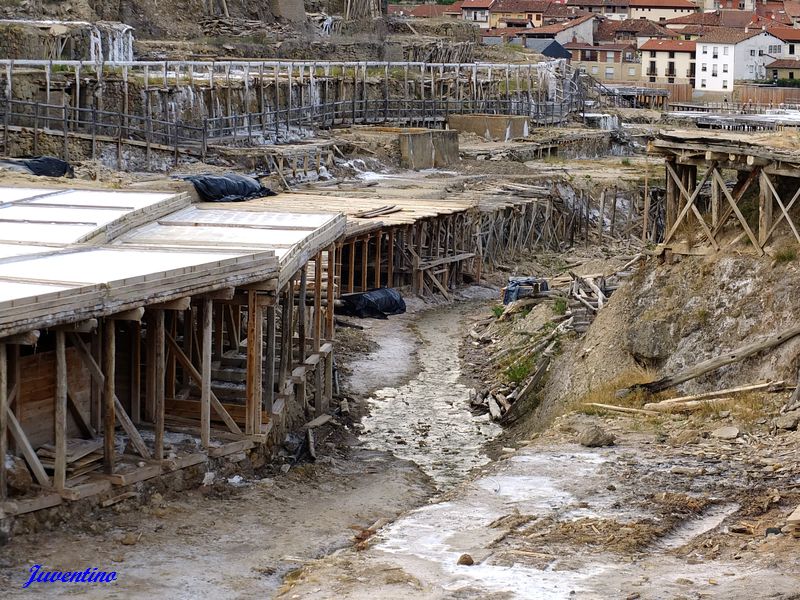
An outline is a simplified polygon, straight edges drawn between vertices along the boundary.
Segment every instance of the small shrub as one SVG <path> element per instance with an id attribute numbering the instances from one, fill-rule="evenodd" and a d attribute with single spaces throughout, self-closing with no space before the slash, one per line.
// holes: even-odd
<path id="1" fill-rule="evenodd" d="M 555 314 L 560 315 L 565 315 L 567 308 L 567 300 L 563 298 L 557 298 L 554 303 L 553 308 Z"/>
<path id="2" fill-rule="evenodd" d="M 624 166 L 631 166 L 631 162 L 629 158 L 624 158 L 621 160 L 621 164 Z"/>
<path id="3" fill-rule="evenodd" d="M 525 380 L 530 374 L 533 368 L 533 359 L 529 357 L 508 366 L 505 371 L 505 375 L 510 382 L 519 384 Z"/>
<path id="4" fill-rule="evenodd" d="M 492 312 L 495 317 L 498 318 L 503 314 L 504 310 L 504 306 L 500 305 L 497 305 L 492 307 Z"/>
<path id="5" fill-rule="evenodd" d="M 775 258 L 778 263 L 786 263 L 795 261 L 797 258 L 797 250 L 792 247 L 787 247 L 782 249 L 777 252 Z"/>

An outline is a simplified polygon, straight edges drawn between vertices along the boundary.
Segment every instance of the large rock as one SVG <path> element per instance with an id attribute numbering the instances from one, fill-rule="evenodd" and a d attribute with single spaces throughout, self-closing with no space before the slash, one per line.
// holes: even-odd
<path id="1" fill-rule="evenodd" d="M 793 431 L 797 429 L 800 422 L 800 411 L 792 411 L 776 418 L 774 421 L 775 426 L 779 429 Z"/>
<path id="2" fill-rule="evenodd" d="M 578 441 L 582 446 L 589 447 L 597 447 L 610 446 L 614 444 L 615 440 L 614 436 L 606 432 L 596 425 L 590 425 L 579 433 Z"/>
<path id="3" fill-rule="evenodd" d="M 23 495 L 29 491 L 33 483 L 31 475 L 24 460 L 12 455 L 7 455 L 5 467 L 6 473 L 6 479 L 8 487 L 12 494 Z"/>
<path id="4" fill-rule="evenodd" d="M 732 440 L 738 437 L 740 432 L 738 428 L 733 426 L 726 426 L 717 429 L 710 433 L 711 437 L 718 439 L 725 440 Z"/>
<path id="5" fill-rule="evenodd" d="M 270 0 L 270 7 L 273 14 L 276 17 L 290 22 L 299 23 L 306 21 L 306 14 L 303 0 Z"/>

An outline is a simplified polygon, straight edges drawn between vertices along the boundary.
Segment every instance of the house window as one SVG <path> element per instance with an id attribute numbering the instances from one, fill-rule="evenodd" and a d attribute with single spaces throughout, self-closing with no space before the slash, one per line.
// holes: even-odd
<path id="1" fill-rule="evenodd" d="M 613 77 L 615 72 L 614 67 L 606 67 L 605 71 L 605 75 L 608 79 L 608 77 Z"/>
<path id="2" fill-rule="evenodd" d="M 707 70 L 707 65 L 706 63 L 702 63 L 701 66 L 701 70 L 702 72 L 706 72 Z"/>
<path id="3" fill-rule="evenodd" d="M 606 55 L 606 62 L 611 63 L 615 62 L 614 61 L 614 52 L 607 52 Z"/>
<path id="4" fill-rule="evenodd" d="M 702 47 L 702 54 L 708 54 L 708 46 L 704 45 Z"/>
<path id="5" fill-rule="evenodd" d="M 795 53 L 795 45 L 793 44 L 789 44 L 789 49 L 788 53 L 792 55 L 796 54 Z"/>
<path id="6" fill-rule="evenodd" d="M 592 66 L 591 69 L 591 73 L 594 75 L 598 74 L 598 67 L 596 66 Z"/>
<path id="7" fill-rule="evenodd" d="M 723 89 L 727 89 L 728 87 L 728 83 L 727 79 L 726 79 L 722 81 L 722 87 Z"/>
<path id="8" fill-rule="evenodd" d="M 629 66 L 628 71 L 629 76 L 634 76 L 636 75 L 636 71 L 635 67 L 630 67 Z"/>
<path id="9" fill-rule="evenodd" d="M 787 78 L 791 79 L 794 79 L 794 72 L 791 71 L 788 73 L 789 77 Z"/>
<path id="10" fill-rule="evenodd" d="M 772 73 L 773 79 L 778 79 L 778 72 L 777 70 L 773 70 Z"/>
<path id="11" fill-rule="evenodd" d="M 755 49 L 751 49 L 750 52 L 750 57 L 755 56 Z"/>
<path id="12" fill-rule="evenodd" d="M 723 55 L 726 56 L 728 55 L 729 51 L 729 47 L 727 46 L 723 46 Z"/>
<path id="13" fill-rule="evenodd" d="M 706 79 L 701 79 L 701 88 L 706 88 L 707 86 Z"/>
<path id="14" fill-rule="evenodd" d="M 722 71 L 723 73 L 727 73 L 728 71 L 729 65 L 726 63 L 722 65 Z"/>
<path id="15" fill-rule="evenodd" d="M 675 53 L 674 51 L 670 51 L 669 53 L 669 57 L 670 59 L 674 59 L 675 57 Z"/>
<path id="16" fill-rule="evenodd" d="M 748 66 L 748 70 L 749 72 L 753 72 L 754 70 L 754 66 L 753 64 L 749 64 Z"/>
<path id="17" fill-rule="evenodd" d="M 651 58 L 655 58 L 656 56 L 656 51 L 650 51 L 650 56 Z"/>
<path id="18" fill-rule="evenodd" d="M 712 77 L 717 77 L 718 75 L 718 69 L 716 64 L 715 64 L 713 65 L 712 66 Z"/>
<path id="19" fill-rule="evenodd" d="M 682 39 L 689 41 L 687 40 L 691 40 L 691 35 L 684 35 L 684 38 Z"/>
<path id="20" fill-rule="evenodd" d="M 712 56 L 715 60 L 716 59 L 719 57 L 719 48 L 716 46 L 714 46 L 712 50 Z"/>

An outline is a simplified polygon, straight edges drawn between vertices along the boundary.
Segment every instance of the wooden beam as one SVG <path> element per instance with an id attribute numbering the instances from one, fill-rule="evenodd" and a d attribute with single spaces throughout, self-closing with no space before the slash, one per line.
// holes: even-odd
<path id="1" fill-rule="evenodd" d="M 781 206 L 782 213 L 773 223 L 769 231 L 766 236 L 766 240 L 768 241 L 775 230 L 783 219 L 787 218 L 791 224 L 791 220 L 789 217 L 789 213 L 797 200 L 800 198 L 800 188 L 799 186 L 791 200 L 785 207 Z"/>
<path id="2" fill-rule="evenodd" d="M 202 301 L 207 300 L 232 300 L 235 295 L 235 288 L 230 287 L 228 288 L 223 288 L 215 291 L 202 294 L 195 297 L 197 299 Z"/>
<path id="3" fill-rule="evenodd" d="M 0 343 L 11 345 L 33 346 L 37 344 L 40 337 L 40 331 L 36 330 L 32 330 L 27 332 L 11 336 L 4 338 L 0 338 Z"/>
<path id="4" fill-rule="evenodd" d="M 716 173 L 716 163 L 712 163 L 706 172 L 700 184 L 695 188 L 691 194 L 685 188 L 669 162 L 665 163 L 668 175 L 672 178 L 681 196 L 686 198 L 687 202 L 677 217 L 664 240 L 663 244 L 667 244 L 672 237 L 690 209 L 692 210 L 715 250 L 719 250 L 719 246 L 712 232 L 707 225 L 702 215 L 695 205 L 695 201 L 699 195 L 701 189 L 710 176 Z"/>
<path id="5" fill-rule="evenodd" d="M 265 357 L 266 377 L 264 385 L 265 394 L 264 405 L 270 419 L 271 419 L 273 410 L 275 393 L 275 366 L 276 324 L 276 310 L 274 305 L 266 307 L 266 329 L 264 333 L 266 340 L 266 353 Z"/>
<path id="6" fill-rule="evenodd" d="M 374 264 L 374 287 L 378 290 L 381 286 L 381 272 L 382 250 L 383 231 L 379 229 L 375 236 L 376 250 Z"/>
<path id="7" fill-rule="evenodd" d="M 84 437 L 90 439 L 96 439 L 96 432 L 85 417 L 70 391 L 67 388 L 67 403 L 70 414 Z"/>
<path id="8" fill-rule="evenodd" d="M 166 302 L 154 304 L 147 307 L 150 310 L 157 310 L 161 311 L 165 310 L 176 311 L 185 311 L 189 309 L 191 305 L 191 297 L 186 297 Z"/>
<path id="9" fill-rule="evenodd" d="M 761 176 L 761 193 L 760 197 L 766 193 L 771 193 L 777 202 L 781 211 L 781 218 L 785 218 L 797 241 L 800 242 L 800 235 L 788 211 L 791 206 L 791 202 L 789 208 L 785 207 L 769 176 L 762 171 Z M 760 208 L 759 235 L 762 248 L 768 241 L 773 231 L 772 206 L 771 197 L 762 201 L 766 206 L 762 209 Z M 800 193 L 799 187 L 792 201 L 794 201 Z"/>
<path id="10" fill-rule="evenodd" d="M 313 328 L 312 335 L 313 343 L 312 348 L 314 352 L 318 352 L 320 345 L 322 322 L 322 253 L 318 252 L 315 257 L 314 262 L 314 274 L 315 278 L 314 293 L 314 301 Z M 327 284 L 329 286 L 335 285 L 329 272 Z"/>
<path id="11" fill-rule="evenodd" d="M 131 381 L 130 408 L 132 422 L 136 425 L 141 424 L 141 325 L 139 321 L 130 322 L 129 328 L 131 339 Z"/>
<path id="12" fill-rule="evenodd" d="M 114 401 L 116 417 L 129 437 L 133 446 L 142 457 L 148 459 L 151 457 L 150 453 L 136 428 L 128 416 L 119 400 L 115 394 Z M 89 350 L 78 334 L 68 334 L 73 345 L 78 351 L 79 356 L 87 367 L 92 378 L 98 382 L 102 387 L 105 387 L 105 376 Z"/>
<path id="13" fill-rule="evenodd" d="M 369 236 L 366 236 L 362 243 L 362 259 L 361 288 L 361 292 L 367 291 L 368 287 L 368 258 L 369 240 Z"/>
<path id="14" fill-rule="evenodd" d="M 67 378 L 65 332 L 57 330 L 55 347 L 56 363 L 56 374 L 54 408 L 54 441 L 55 451 L 53 480 L 55 489 L 61 491 L 66 487 L 66 466 L 67 406 Z"/>
<path id="15" fill-rule="evenodd" d="M 108 475 L 113 473 L 115 461 L 115 426 L 116 422 L 115 365 L 115 333 L 116 327 L 114 321 L 108 321 L 103 328 L 103 419 L 104 431 L 104 470 Z"/>
<path id="16" fill-rule="evenodd" d="M 7 349 L 6 344 L 0 342 L 0 499 L 5 499 L 7 495 L 6 474 L 6 470 L 5 466 L 6 462 L 7 442 L 7 414 L 9 411 L 9 397 Z"/>
<path id="17" fill-rule="evenodd" d="M 327 299 L 327 314 L 326 339 L 333 340 L 335 333 L 335 324 L 334 307 L 336 260 L 335 262 L 336 252 L 336 248 L 335 244 L 331 244 L 328 248 L 328 276 Z"/>
<path id="18" fill-rule="evenodd" d="M 263 281 L 254 283 L 241 286 L 238 288 L 247 291 L 272 292 L 277 291 L 278 278 L 273 278 Z"/>
<path id="19" fill-rule="evenodd" d="M 142 306 L 141 307 L 121 312 L 110 316 L 106 318 L 106 320 L 127 321 L 131 321 L 140 322 L 144 316 L 145 310 Z"/>
<path id="20" fill-rule="evenodd" d="M 167 333 L 165 339 L 171 350 L 175 355 L 178 361 L 189 373 L 198 385 L 202 385 L 202 375 L 197 370 L 174 339 Z M 210 396 L 211 405 L 232 433 L 241 434 L 242 431 L 224 408 L 222 404 L 212 390 Z"/>
<path id="21" fill-rule="evenodd" d="M 395 227 L 391 227 L 388 234 L 387 253 L 387 287 L 394 287 L 394 268 L 395 246 Z"/>
<path id="22" fill-rule="evenodd" d="M 58 326 L 54 328 L 55 331 L 79 333 L 89 333 L 95 330 L 98 325 L 98 319 L 89 319 L 86 320 Z"/>
<path id="23" fill-rule="evenodd" d="M 763 255 L 763 251 L 756 238 L 737 205 L 727 188 L 724 181 L 719 173 L 715 169 L 713 175 L 717 180 L 723 193 L 727 199 L 731 208 L 735 213 L 739 221 L 751 242 L 756 249 L 759 255 Z"/>
<path id="24" fill-rule="evenodd" d="M 154 458 L 159 461 L 163 459 L 164 433 L 165 392 L 166 362 L 165 341 L 166 335 L 164 310 L 154 309 L 154 370 L 155 374 L 154 421 Z M 174 310 L 186 310 L 186 308 L 177 308 Z"/>
<path id="25" fill-rule="evenodd" d="M 300 271 L 300 281 L 298 305 L 298 343 L 299 355 L 298 362 L 302 363 L 305 361 L 307 349 L 306 345 L 307 337 L 307 270 L 305 264 Z"/>
<path id="26" fill-rule="evenodd" d="M 51 483 L 44 468 L 29 441 L 25 433 L 13 412 L 8 407 L 6 410 L 8 429 L 14 439 L 16 446 L 20 449 L 37 481 L 40 486 L 47 488 L 51 487 Z"/>
<path id="27" fill-rule="evenodd" d="M 201 443 L 204 448 L 208 448 L 210 443 L 211 399 L 211 391 L 212 349 L 212 330 L 213 300 L 209 299 L 203 300 L 202 323 L 202 359 L 201 372 L 202 376 L 201 387 Z"/>
<path id="28" fill-rule="evenodd" d="M 257 291 L 250 291 L 248 309 L 246 402 L 246 410 L 245 433 L 251 435 L 260 433 L 262 392 L 263 344 L 263 309 L 258 305 Z"/>

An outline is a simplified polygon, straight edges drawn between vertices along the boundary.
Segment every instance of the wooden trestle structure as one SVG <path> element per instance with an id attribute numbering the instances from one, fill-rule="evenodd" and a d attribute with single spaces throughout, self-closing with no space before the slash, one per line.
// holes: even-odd
<path id="1" fill-rule="evenodd" d="M 760 256 L 777 233 L 788 232 L 800 244 L 795 205 L 800 197 L 800 154 L 793 142 L 787 147 L 787 138 L 778 134 L 707 133 L 695 131 L 676 131 L 662 134 L 650 144 L 650 152 L 664 156 L 666 173 L 666 234 L 662 246 L 672 252 L 688 254 L 705 254 L 726 249 L 743 242 Z"/>
<path id="2" fill-rule="evenodd" d="M 36 495 L 8 499 L 5 480 L 0 479 L 0 519 L 99 494 L 113 497 L 130 484 L 249 450 L 265 452 L 291 428 L 328 411 L 334 384 L 333 343 L 335 301 L 340 294 L 389 286 L 409 286 L 414 293 L 452 298 L 453 288 L 465 281 L 480 281 L 482 270 L 536 245 L 558 249 L 576 225 L 575 212 L 541 186 L 462 177 L 439 180 L 405 176 L 373 189 L 351 184 L 315 188 L 237 204 L 191 204 L 190 194 L 3 188 L 0 211 L 0 465 L 9 451 L 24 459 L 34 478 Z"/>
<path id="3" fill-rule="evenodd" d="M 53 506 L 63 501 L 83 498 L 262 445 L 266 447 L 293 423 L 326 412 L 333 391 L 334 275 L 336 242 L 344 232 L 345 218 L 337 214 L 304 214 L 218 210 L 215 205 L 190 205 L 189 195 L 4 188 L 0 212 L 0 465 L 9 450 L 24 458 L 35 479 L 38 495 L 6 502 L 6 483 L 0 476 L 0 518 Z"/>

